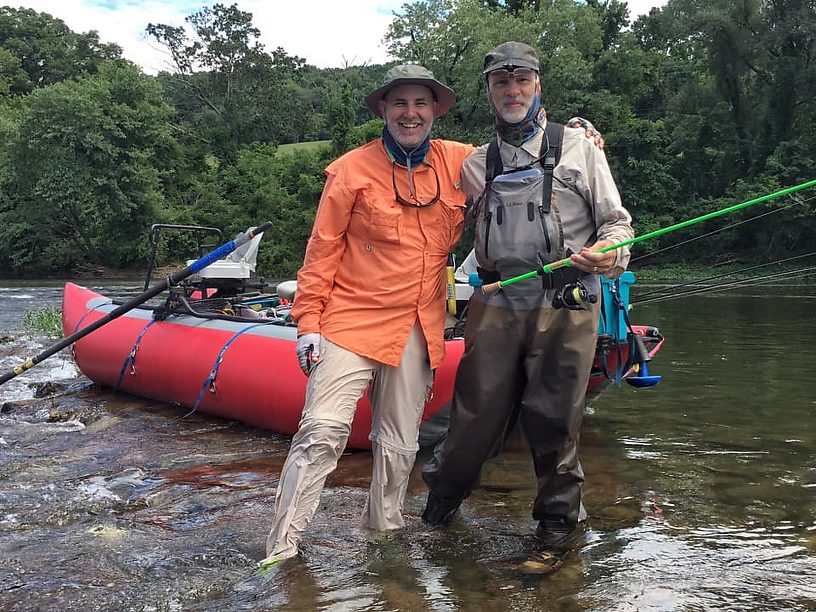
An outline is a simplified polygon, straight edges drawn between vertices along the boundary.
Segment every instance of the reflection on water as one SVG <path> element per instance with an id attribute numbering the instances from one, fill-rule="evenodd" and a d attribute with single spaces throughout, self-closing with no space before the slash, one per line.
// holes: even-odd
<path id="1" fill-rule="evenodd" d="M 305 538 L 302 556 L 262 576 L 255 571 L 274 504 L 275 485 L 289 443 L 285 437 L 197 414 L 182 419 L 183 410 L 74 382 L 41 399 L 10 397 L 7 384 L 0 391 L 0 610 L 490 610 L 811 610 L 816 608 L 816 404 L 806 383 L 812 375 L 808 340 L 816 331 L 812 296 L 812 287 L 793 290 L 755 290 L 753 294 L 701 296 L 645 305 L 632 311 L 635 321 L 658 325 L 668 340 L 651 368 L 664 382 L 651 390 L 612 389 L 595 401 L 582 433 L 582 459 L 587 476 L 585 501 L 591 516 L 582 544 L 556 574 L 544 578 L 520 574 L 517 566 L 532 550 L 534 480 L 527 452 L 516 439 L 486 470 L 482 489 L 473 494 L 449 529 L 428 530 L 419 519 L 426 492 L 416 469 L 406 502 L 408 528 L 390 535 L 368 533 L 358 527 L 371 466 L 368 453 L 347 453 L 329 482 L 316 517 Z M 28 356 L 35 340 L 15 332 L 15 341 L 0 346 L 4 358 Z"/>

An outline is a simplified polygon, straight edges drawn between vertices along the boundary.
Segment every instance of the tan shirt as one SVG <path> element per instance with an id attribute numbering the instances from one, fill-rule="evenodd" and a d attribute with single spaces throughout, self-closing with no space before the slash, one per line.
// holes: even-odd
<path id="1" fill-rule="evenodd" d="M 594 232 L 599 240 L 607 239 L 617 243 L 631 238 L 635 235 L 631 225 L 631 216 L 623 205 L 604 153 L 587 138 L 582 128 L 564 128 L 560 161 L 554 170 L 553 191 L 563 226 L 565 245 L 577 251 L 584 246 L 584 240 Z M 462 169 L 462 188 L 474 202 L 479 202 L 484 189 L 487 149 L 488 145 L 483 145 L 467 159 Z M 537 134 L 518 148 L 500 141 L 500 153 L 505 170 L 526 165 L 539 157 L 544 131 L 540 129 Z M 616 251 L 615 277 L 628 267 L 630 253 L 627 246 Z M 478 204 L 468 211 L 468 216 L 479 214 Z"/>

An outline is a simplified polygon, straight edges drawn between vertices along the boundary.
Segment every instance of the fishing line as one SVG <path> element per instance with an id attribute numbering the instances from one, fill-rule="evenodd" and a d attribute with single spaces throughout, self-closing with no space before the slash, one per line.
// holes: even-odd
<path id="1" fill-rule="evenodd" d="M 816 180 L 811 180 L 804 183 L 782 189 L 778 191 L 727 207 L 684 221 L 615 243 L 594 250 L 595 253 L 605 253 L 646 240 L 658 237 L 677 230 L 687 227 L 764 202 L 787 195 L 796 191 L 816 186 Z M 553 273 L 557 270 L 572 266 L 572 260 L 568 257 L 557 261 L 543 265 L 528 272 L 507 279 L 481 286 L 482 292 L 486 295 L 491 295 L 506 286 L 535 277 Z"/>
<path id="2" fill-rule="evenodd" d="M 637 300 L 630 302 L 633 304 L 642 303 L 645 298 L 659 294 L 668 294 L 678 289 L 709 282 L 722 278 L 739 274 L 743 274 L 750 271 L 773 265 L 778 265 L 796 260 L 814 256 L 816 255 L 816 251 L 786 258 L 735 270 L 708 277 L 701 279 L 694 280 L 684 283 L 658 288 L 638 296 Z"/>
<path id="3" fill-rule="evenodd" d="M 729 283 L 725 283 L 714 286 L 696 287 L 686 291 L 670 295 L 659 296 L 646 300 L 638 300 L 635 304 L 640 305 L 654 303 L 705 293 L 716 293 L 736 287 L 747 285 L 765 285 L 777 280 L 781 277 L 794 278 L 801 276 L 807 276 L 816 272 L 816 266 L 812 266 L 792 271 L 788 271 L 736 280 Z"/>
<path id="4" fill-rule="evenodd" d="M 798 204 L 803 204 L 813 199 L 816 199 L 816 195 L 805 200 L 800 200 L 792 194 L 787 195 L 794 200 L 794 203 L 768 211 L 747 219 L 730 224 L 718 229 L 706 233 L 657 250 L 631 259 L 630 264 L 645 258 L 654 256 L 680 246 L 685 245 L 700 239 L 708 237 L 727 230 L 732 229 L 738 226 L 764 217 L 769 215 L 788 210 Z"/>

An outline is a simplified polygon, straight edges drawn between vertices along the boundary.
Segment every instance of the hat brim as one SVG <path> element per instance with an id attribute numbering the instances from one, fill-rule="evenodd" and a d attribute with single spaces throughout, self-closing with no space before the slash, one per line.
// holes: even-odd
<path id="1" fill-rule="evenodd" d="M 454 105 L 456 101 L 456 95 L 452 90 L 441 83 L 435 80 L 415 78 L 405 78 L 403 79 L 395 79 L 370 93 L 365 99 L 365 103 L 368 109 L 377 117 L 382 117 L 379 106 L 379 102 L 383 99 L 389 90 L 400 85 L 411 84 L 420 85 L 428 88 L 433 92 L 437 105 L 436 111 L 434 117 L 439 118 L 446 114 Z"/>

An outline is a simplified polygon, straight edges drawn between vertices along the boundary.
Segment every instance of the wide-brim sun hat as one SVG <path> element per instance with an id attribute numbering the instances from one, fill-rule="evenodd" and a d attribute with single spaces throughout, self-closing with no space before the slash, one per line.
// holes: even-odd
<path id="1" fill-rule="evenodd" d="M 371 92 L 365 99 L 366 106 L 375 116 L 382 117 L 378 103 L 383 100 L 388 91 L 394 87 L 405 84 L 415 84 L 427 87 L 432 91 L 437 103 L 435 118 L 441 117 L 453 107 L 456 101 L 456 96 L 453 90 L 436 80 L 432 72 L 424 67 L 413 64 L 403 64 L 391 68 L 385 75 L 383 85 Z"/>
<path id="2" fill-rule="evenodd" d="M 539 63 L 537 55 L 534 49 L 530 46 L 524 43 L 514 42 L 511 41 L 500 44 L 491 50 L 485 55 L 483 75 L 498 69 L 510 69 L 518 67 L 524 67 L 539 71 Z"/>

